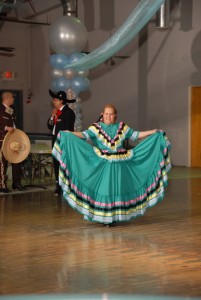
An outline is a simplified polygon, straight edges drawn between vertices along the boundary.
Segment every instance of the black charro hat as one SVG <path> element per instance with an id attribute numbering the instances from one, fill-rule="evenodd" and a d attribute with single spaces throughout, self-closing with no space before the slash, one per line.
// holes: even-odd
<path id="1" fill-rule="evenodd" d="M 72 100 L 67 99 L 66 94 L 64 91 L 59 91 L 56 93 L 55 93 L 51 90 L 49 88 L 49 95 L 53 98 L 63 101 L 65 101 L 67 103 L 72 103 L 76 102 L 76 99 L 72 99 Z"/>

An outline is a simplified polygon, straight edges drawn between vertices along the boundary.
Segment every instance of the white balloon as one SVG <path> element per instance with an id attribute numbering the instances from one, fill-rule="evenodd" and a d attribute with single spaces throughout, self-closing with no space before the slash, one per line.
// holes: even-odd
<path id="1" fill-rule="evenodd" d="M 87 77 L 89 75 L 89 71 L 87 70 L 81 70 L 83 71 L 79 70 L 81 71 L 77 71 L 77 76 L 83 77 Z"/>
<path id="2" fill-rule="evenodd" d="M 81 124 L 80 125 L 76 125 L 75 127 L 75 131 L 82 131 L 82 127 L 83 128 Z"/>
<path id="3" fill-rule="evenodd" d="M 71 103 L 67 105 L 70 106 L 68 107 L 74 110 L 73 107 L 73 105 L 75 104 Z"/>
<path id="4" fill-rule="evenodd" d="M 75 109 L 74 107 L 74 111 L 76 114 L 80 113 L 80 109 L 81 108 L 77 107 Z"/>
<path id="5" fill-rule="evenodd" d="M 58 69 L 52 69 L 51 72 L 52 77 L 55 78 L 62 77 L 63 75 L 63 71 Z"/>
<path id="6" fill-rule="evenodd" d="M 81 119 L 81 113 L 77 113 L 76 116 L 76 120 Z"/>
<path id="7" fill-rule="evenodd" d="M 81 102 L 81 98 L 79 97 L 76 98 L 76 103 L 80 104 Z"/>
<path id="8" fill-rule="evenodd" d="M 75 126 L 76 124 L 76 126 L 82 123 L 81 119 L 79 117 L 78 119 L 76 115 Z"/>
<path id="9" fill-rule="evenodd" d="M 75 102 L 73 106 L 74 111 L 78 106 L 79 105 Z"/>
<path id="10" fill-rule="evenodd" d="M 63 72 L 64 76 L 68 79 L 70 79 L 74 78 L 76 73 L 75 70 L 71 69 L 64 69 Z"/>
<path id="11" fill-rule="evenodd" d="M 52 23 L 49 30 L 49 43 L 51 48 L 57 53 L 67 54 L 67 55 L 71 54 L 75 52 L 81 52 L 85 46 L 87 42 L 87 31 L 85 27 L 78 18 L 77 18 L 70 16 L 62 16 Z"/>

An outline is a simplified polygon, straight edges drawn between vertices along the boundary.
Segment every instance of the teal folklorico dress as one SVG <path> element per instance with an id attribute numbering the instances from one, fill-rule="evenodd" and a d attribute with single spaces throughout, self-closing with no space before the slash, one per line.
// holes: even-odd
<path id="1" fill-rule="evenodd" d="M 164 197 L 164 190 L 168 180 L 167 173 L 171 167 L 169 152 L 170 144 L 164 132 L 159 131 L 143 140 L 136 146 L 129 150 L 123 149 L 123 143 L 126 139 L 130 139 L 134 141 L 138 139 L 139 132 L 130 128 L 123 122 L 107 125 L 100 122 L 91 125 L 86 131 L 82 132 L 84 139 L 81 139 L 69 132 L 60 132 L 55 143 L 53 150 L 53 156 L 60 162 L 59 183 L 62 189 L 65 200 L 75 209 L 83 215 L 85 219 L 96 222 L 105 223 L 128 221 L 145 213 L 146 209 L 153 206 Z M 93 144 L 85 142 L 90 139 Z"/>

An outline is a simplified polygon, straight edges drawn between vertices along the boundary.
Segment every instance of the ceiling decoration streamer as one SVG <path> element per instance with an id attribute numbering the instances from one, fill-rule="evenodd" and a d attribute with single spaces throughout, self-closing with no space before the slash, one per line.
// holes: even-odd
<path id="1" fill-rule="evenodd" d="M 83 70 L 88 70 L 93 68 L 102 63 L 111 57 L 119 51 L 128 44 L 156 13 L 165 1 L 166 0 L 141 0 L 134 9 L 131 13 L 127 19 L 117 31 L 105 42 L 99 47 L 78 61 L 69 65 L 66 65 L 67 68 L 72 67 L 76 69 Z"/>

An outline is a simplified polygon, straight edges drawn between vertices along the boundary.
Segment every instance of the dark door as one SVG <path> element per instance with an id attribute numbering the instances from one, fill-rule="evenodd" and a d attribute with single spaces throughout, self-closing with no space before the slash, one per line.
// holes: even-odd
<path id="1" fill-rule="evenodd" d="M 191 166 L 194 167 L 201 167 L 201 87 L 199 86 L 197 87 L 191 87 Z"/>

